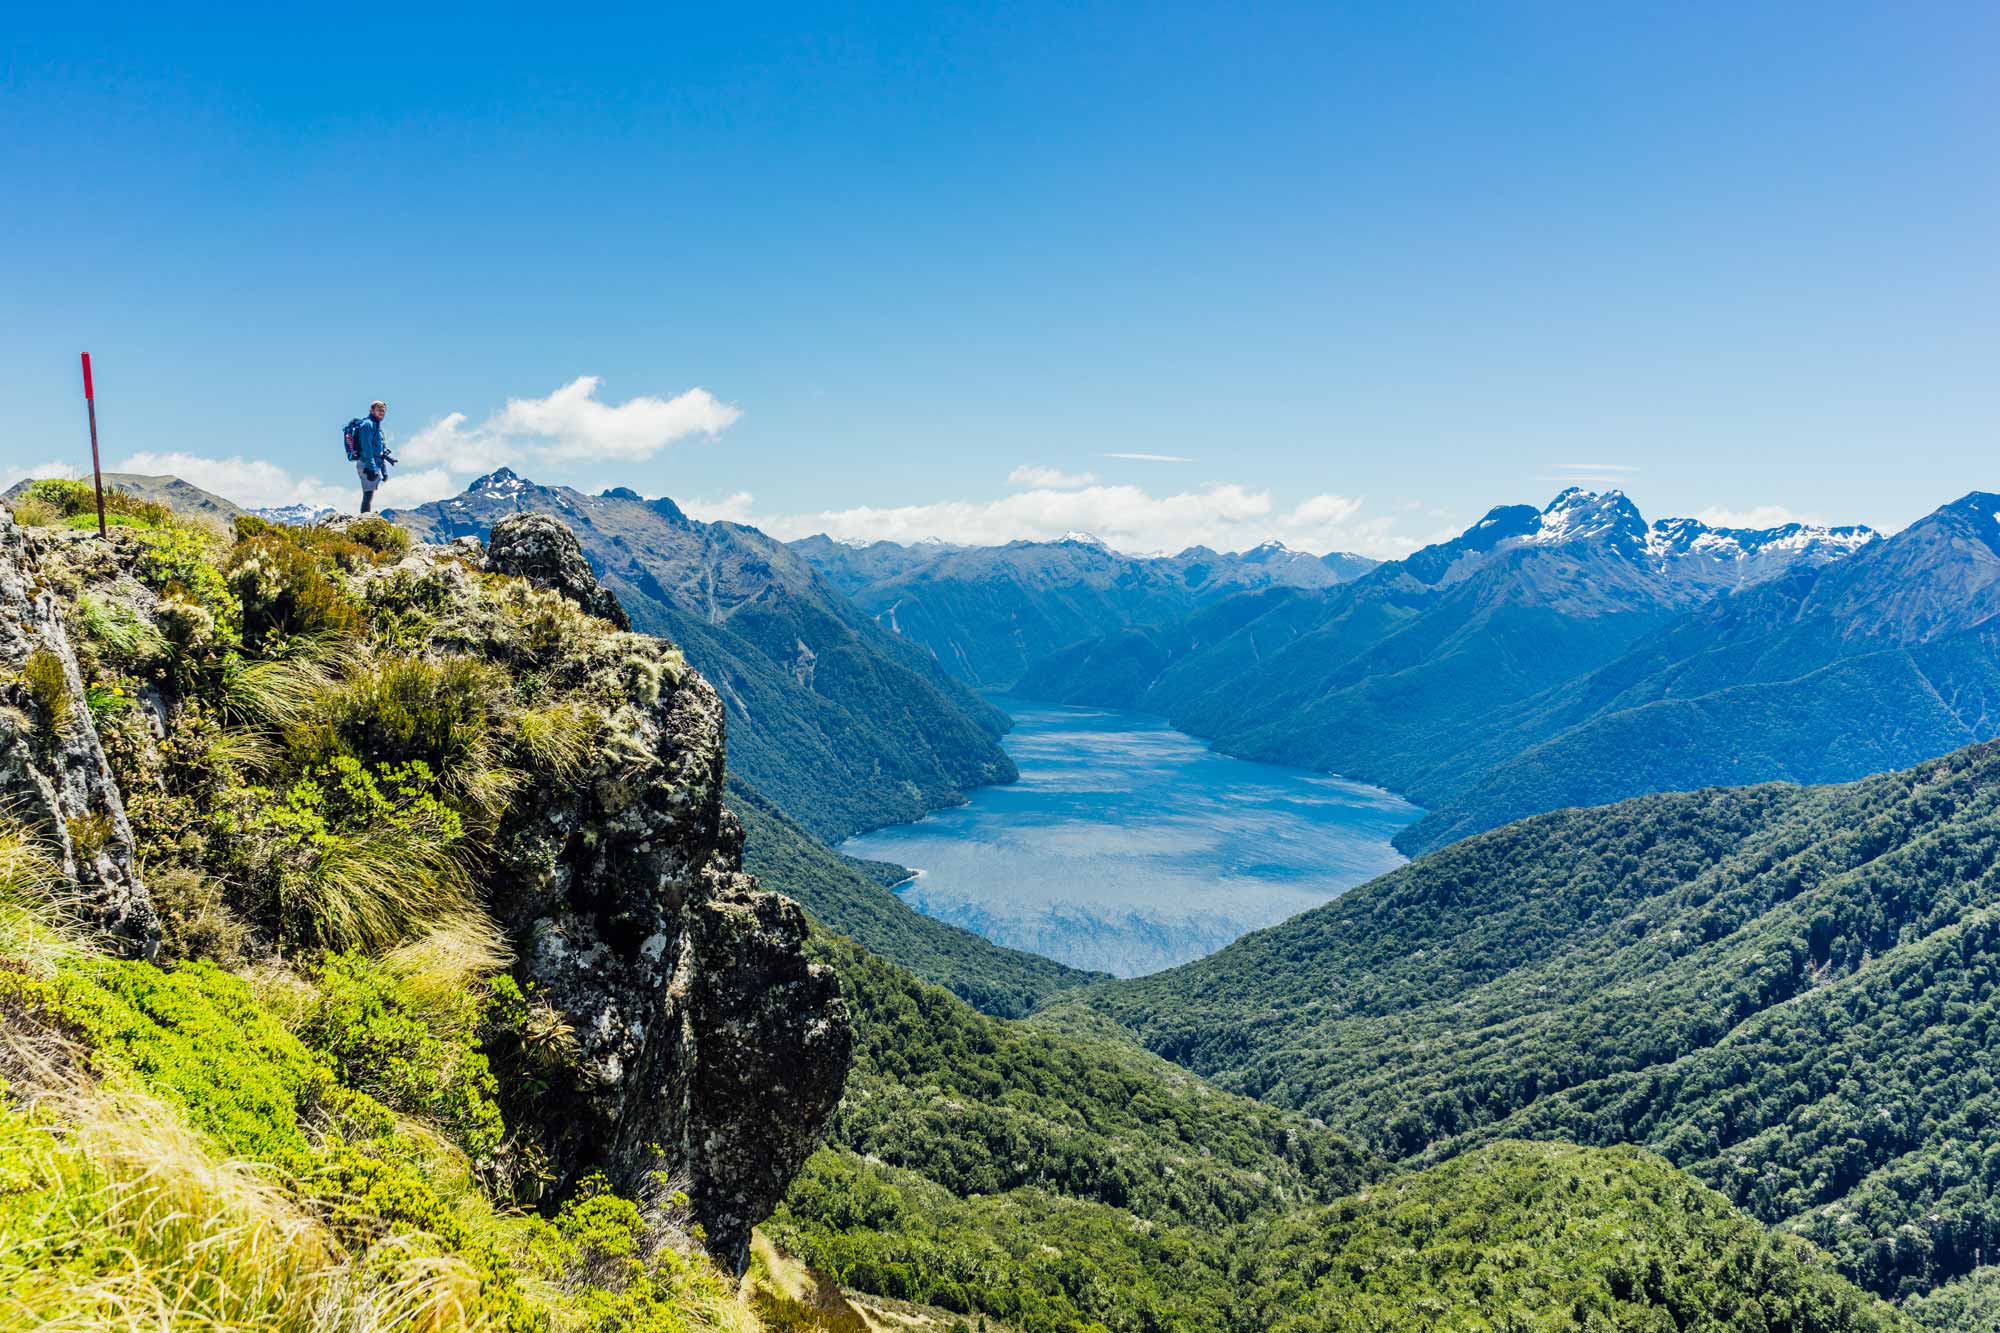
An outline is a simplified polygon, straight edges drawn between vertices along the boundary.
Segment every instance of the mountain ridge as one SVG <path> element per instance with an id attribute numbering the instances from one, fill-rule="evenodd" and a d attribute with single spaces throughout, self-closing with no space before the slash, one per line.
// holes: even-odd
<path id="1" fill-rule="evenodd" d="M 497 520 L 515 512 L 548 512 L 573 529 L 599 578 L 627 610 L 636 629 L 672 638 L 715 686 L 729 707 L 731 755 L 737 771 L 821 837 L 831 840 L 958 802 L 969 787 L 1012 780 L 1015 769 L 997 743 L 1006 720 L 914 647 L 884 630 L 790 548 L 747 525 L 698 522 L 667 497 L 648 501 L 622 486 L 593 496 L 566 486 L 543 486 L 503 467 L 473 481 L 460 495 L 384 514 L 426 541 L 483 535 Z"/>
<path id="2" fill-rule="evenodd" d="M 889 629 L 930 650 L 945 668 L 980 689 L 1007 689 L 1036 660 L 1072 642 L 1137 626 L 1169 623 L 1238 591 L 1278 586 L 1330 588 L 1375 566 L 1368 558 L 1339 552 L 1318 558 L 1271 541 L 1235 554 L 1193 545 L 1173 555 L 1137 556 L 1114 550 L 1088 534 L 1072 533 L 1054 541 L 1018 540 L 994 546 L 947 545 L 908 546 L 882 541 L 855 548 L 818 534 L 791 544 Z"/>

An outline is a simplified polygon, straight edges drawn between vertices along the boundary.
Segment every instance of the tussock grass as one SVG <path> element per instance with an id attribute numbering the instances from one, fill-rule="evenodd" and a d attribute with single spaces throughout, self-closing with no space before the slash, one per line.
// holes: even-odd
<path id="1" fill-rule="evenodd" d="M 55 526 L 65 521 L 65 516 L 53 505 L 46 500 L 30 494 L 24 494 L 9 503 L 16 522 L 25 527 L 46 527 Z"/>
<path id="2" fill-rule="evenodd" d="M 530 767 L 549 773 L 562 782 L 572 779 L 588 763 L 602 721 L 596 711 L 574 702 L 566 702 L 546 707 L 522 710 L 515 719 L 517 748 Z"/>
<path id="3" fill-rule="evenodd" d="M 152 624 L 129 606 L 109 601 L 95 594 L 83 593 L 78 598 L 78 620 L 85 634 L 101 655 L 119 666 L 136 665 L 163 656 L 167 648 L 164 638 Z"/>
<path id="4" fill-rule="evenodd" d="M 61 960 L 88 951 L 87 936 L 80 926 L 58 863 L 45 848 L 18 827 L 0 827 L 0 960 L 39 976 L 50 975 Z"/>
<path id="5" fill-rule="evenodd" d="M 480 1304 L 480 1282 L 471 1265 L 418 1234 L 391 1235 L 357 1253 L 341 1245 L 320 1217 L 262 1168 L 221 1158 L 166 1105 L 133 1089 L 66 1082 L 46 1060 L 22 1110 L 0 1107 L 0 1157 L 9 1187 L 0 1198 L 0 1326 L 54 1333 L 148 1333 L 184 1329 L 229 1333 L 482 1333 L 492 1325 Z"/>
<path id="6" fill-rule="evenodd" d="M 74 702 L 62 660 L 47 647 L 36 647 L 24 660 L 20 673 L 30 695 L 40 712 L 44 725 L 53 731 L 61 730 L 70 716 Z"/>
<path id="7" fill-rule="evenodd" d="M 0 1323 L 39 1330 L 266 1329 L 332 1328 L 313 1319 L 318 1296 L 335 1259 L 321 1228 L 278 1190 L 243 1167 L 214 1160 L 201 1142 L 159 1102 L 134 1094 L 74 1092 L 38 1101 L 36 1114 L 0 1116 L 0 1156 L 26 1188 L 10 1192 L 0 1223 Z"/>
<path id="8" fill-rule="evenodd" d="M 482 911 L 447 917 L 418 937 L 387 952 L 379 961 L 405 1003 L 428 1017 L 434 1028 L 445 1029 L 459 1025 L 467 1005 L 467 998 L 477 993 L 482 983 L 505 970 L 512 961 L 512 950 L 497 924 Z"/>
<path id="9" fill-rule="evenodd" d="M 357 949 L 375 954 L 413 937 L 426 923 L 477 912 L 467 871 L 451 850 L 433 838 L 383 826 L 353 835 L 331 834 L 322 841 L 301 874 L 289 879 L 282 912 L 295 936 L 334 950 Z"/>
<path id="10" fill-rule="evenodd" d="M 328 663 L 336 649 L 324 639 L 309 638 L 293 641 L 298 650 L 278 659 L 252 661 L 233 656 L 225 662 L 220 684 L 219 701 L 224 719 L 236 724 L 280 729 L 297 725 L 313 713 L 336 683 Z"/>
<path id="11" fill-rule="evenodd" d="M 219 730 L 208 736 L 201 751 L 202 763 L 210 769 L 219 772 L 233 772 L 251 775 L 262 775 L 273 771 L 281 761 L 283 753 L 281 746 L 266 733 L 244 729 Z"/>

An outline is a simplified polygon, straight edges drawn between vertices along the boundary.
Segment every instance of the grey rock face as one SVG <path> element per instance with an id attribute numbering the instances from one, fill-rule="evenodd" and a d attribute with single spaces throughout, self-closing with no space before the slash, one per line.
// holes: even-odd
<path id="1" fill-rule="evenodd" d="M 745 1264 L 751 1228 L 768 1216 L 795 1174 L 823 1139 L 825 1122 L 841 1099 L 851 1055 L 852 1033 L 829 968 L 805 963 L 806 918 L 796 902 L 756 888 L 755 881 L 738 873 L 702 907 L 696 921 L 694 1009 L 696 1046 L 707 1054 L 698 1066 L 686 1138 L 696 1211 L 739 1273 Z M 725 827 L 738 848 L 742 834 L 733 817 L 725 815 Z"/>
<path id="2" fill-rule="evenodd" d="M 574 533 L 560 521 L 543 513 L 524 513 L 500 520 L 492 528 L 487 547 L 488 566 L 496 572 L 519 576 L 562 593 L 587 611 L 623 630 L 631 629 L 629 617 L 614 595 L 602 587 L 589 564 Z"/>
<path id="3" fill-rule="evenodd" d="M 841 1094 L 851 1057 L 852 1031 L 831 970 L 806 960 L 807 925 L 801 909 L 741 872 L 742 828 L 724 809 L 724 718 L 715 690 L 663 638 L 599 629 L 552 671 L 566 697 L 603 707 L 608 717 L 584 771 L 517 794 L 487 881 L 492 909 L 516 945 L 516 980 L 559 1013 L 575 1037 L 576 1054 L 544 1089 L 502 1089 L 519 1102 L 509 1120 L 538 1134 L 561 1192 L 599 1169 L 626 1189 L 643 1189 L 656 1172 L 683 1183 L 716 1258 L 742 1270 L 751 1234 L 818 1143 Z M 493 640 L 482 588 L 456 548 L 420 547 L 382 580 L 438 579 L 439 602 L 459 608 L 458 619 L 439 628 L 455 646 Z M 520 568 L 524 544 L 536 554 L 525 566 L 556 573 L 547 586 L 587 607 L 590 588 L 577 588 L 574 539 L 554 519 L 526 514 L 520 531 L 497 527 L 487 563 Z"/>
<path id="4" fill-rule="evenodd" d="M 0 806 L 42 832 L 59 850 L 65 870 L 81 892 L 78 905 L 90 923 L 132 956 L 153 957 L 159 945 L 159 925 L 137 868 L 132 831 L 85 699 L 83 679 L 53 592 L 43 585 L 33 541 L 4 510 L 0 510 Z M 38 671 L 48 682 L 39 698 L 27 679 Z M 59 675 L 61 690 L 48 689 Z"/>

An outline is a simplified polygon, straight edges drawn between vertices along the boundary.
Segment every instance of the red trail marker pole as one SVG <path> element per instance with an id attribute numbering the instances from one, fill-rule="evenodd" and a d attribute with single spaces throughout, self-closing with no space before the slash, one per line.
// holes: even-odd
<path id="1" fill-rule="evenodd" d="M 81 358 L 83 385 L 89 417 L 97 514 L 100 537 L 107 536 L 97 429 L 94 404 L 94 394 L 90 354 L 83 351 Z"/>

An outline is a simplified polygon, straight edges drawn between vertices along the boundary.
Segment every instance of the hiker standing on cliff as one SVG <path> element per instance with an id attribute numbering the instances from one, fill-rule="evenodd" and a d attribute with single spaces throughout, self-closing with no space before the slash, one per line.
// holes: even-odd
<path id="1" fill-rule="evenodd" d="M 354 461 L 362 488 L 361 513 L 371 513 L 375 491 L 382 481 L 386 480 L 388 467 L 396 461 L 388 452 L 382 436 L 381 423 L 386 414 L 386 404 L 379 400 L 372 403 L 367 418 L 358 419 L 350 426 L 348 450 Z"/>

